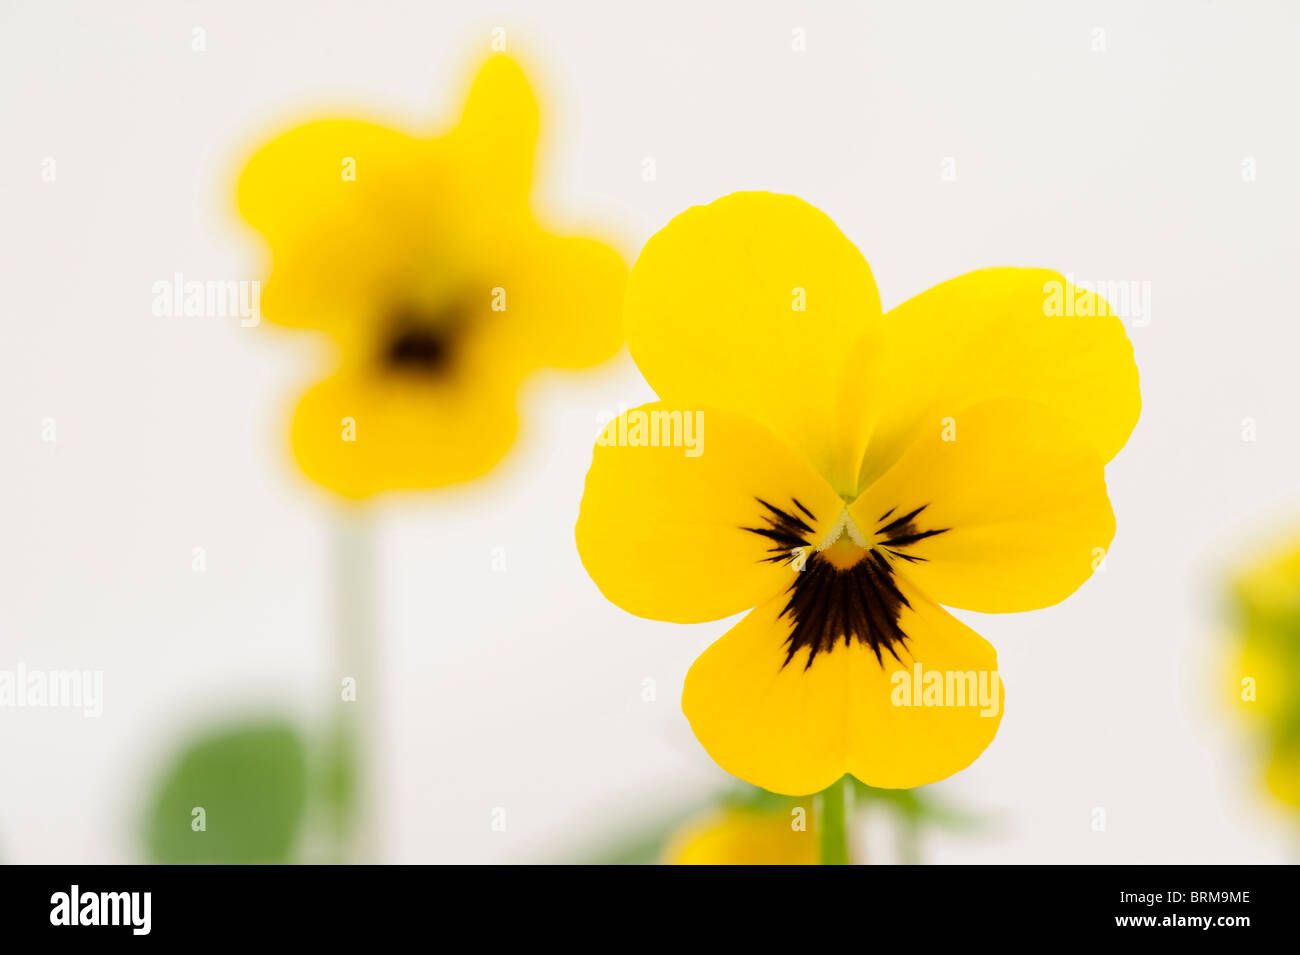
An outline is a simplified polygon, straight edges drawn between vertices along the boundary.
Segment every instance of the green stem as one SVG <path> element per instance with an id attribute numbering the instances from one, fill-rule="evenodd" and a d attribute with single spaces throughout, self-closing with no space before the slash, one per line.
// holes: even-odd
<path id="1" fill-rule="evenodd" d="M 846 775 L 819 794 L 817 801 L 820 861 L 824 865 L 850 865 L 849 853 L 848 822 L 851 817 L 853 792 L 850 777 Z"/>
<path id="2" fill-rule="evenodd" d="M 339 734 L 340 756 L 351 763 L 350 781 L 338 833 L 343 845 L 343 858 L 349 862 L 376 862 L 383 854 L 377 830 L 378 697 L 376 684 L 373 537 L 372 514 L 367 506 L 347 503 L 336 514 L 333 546 L 337 677 L 335 683 L 336 700 L 343 680 L 351 679 L 351 692 L 343 697 Z"/>
<path id="3" fill-rule="evenodd" d="M 904 811 L 899 820 L 899 862 L 904 865 L 921 865 L 921 858 L 919 841 L 920 831 L 920 823 L 915 812 Z"/>

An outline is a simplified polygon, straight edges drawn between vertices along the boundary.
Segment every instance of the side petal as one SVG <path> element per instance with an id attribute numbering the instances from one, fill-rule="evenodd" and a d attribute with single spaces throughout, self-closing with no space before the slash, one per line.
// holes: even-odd
<path id="1" fill-rule="evenodd" d="M 894 560 L 896 567 L 933 599 L 945 605 L 982 612 L 1011 612 L 1051 606 L 1069 596 L 1091 575 L 1112 541 L 1116 525 L 1106 492 L 1102 460 L 1091 444 L 1076 434 L 1073 423 L 1045 406 L 1015 399 L 995 399 L 955 413 L 945 426 L 937 422 L 905 451 L 892 468 L 849 507 L 857 526 Z"/>
<path id="2" fill-rule="evenodd" d="M 872 274 L 861 254 L 826 215 L 796 197 L 762 193 L 737 193 L 680 214 L 648 241 L 632 269 L 624 309 L 625 331 L 633 358 L 663 401 L 697 403 L 736 410 L 759 422 L 808 459 L 839 491 L 851 497 L 867 435 L 870 379 L 852 359 L 855 354 L 873 354 L 879 319 L 879 299 Z"/>
<path id="3" fill-rule="evenodd" d="M 595 449 L 576 528 L 577 547 L 588 573 L 609 600 L 631 613 L 648 618 L 683 623 L 718 619 L 748 609 L 787 587 L 795 574 L 796 547 L 810 545 L 828 532 L 843 510 L 843 501 L 810 466 L 759 425 L 739 414 L 715 408 L 687 408 L 654 402 L 624 414 L 608 425 Z M 646 444 L 653 433 L 658 446 Z M 680 440 L 661 436 L 676 433 Z"/>
<path id="4" fill-rule="evenodd" d="M 622 346 L 621 306 L 628 273 L 626 262 L 614 249 L 590 238 L 557 236 L 535 229 L 517 245 L 501 249 L 499 268 L 486 267 L 489 284 L 500 291 L 502 308 L 484 328 L 501 360 L 519 361 L 525 371 L 542 366 L 571 369 L 587 367 L 611 358 Z"/>
<path id="5" fill-rule="evenodd" d="M 998 268 L 977 271 L 949 280 L 915 297 L 886 314 L 880 383 L 881 414 L 864 460 L 858 487 L 864 487 L 890 467 L 919 433 L 957 410 L 993 397 L 1016 397 L 1043 403 L 1072 421 L 1075 429 L 1094 447 L 1104 464 L 1125 444 L 1141 411 L 1137 371 L 1124 325 L 1104 298 L 1073 286 L 1057 272 L 1042 269 Z"/>
<path id="6" fill-rule="evenodd" d="M 993 739 L 1001 719 L 1003 692 L 993 648 L 971 629 L 912 590 L 904 590 L 911 607 L 903 607 L 898 624 L 908 636 L 906 650 L 879 661 L 868 647 L 856 643 L 819 654 L 808 668 L 806 650 L 785 665 L 790 619 L 781 617 L 785 599 L 779 597 L 754 610 L 699 657 L 686 677 L 682 707 L 698 740 L 721 767 L 741 779 L 774 792 L 800 796 L 822 790 L 849 771 L 865 784 L 885 788 L 910 788 L 943 779 L 972 763 Z M 929 673 L 939 673 L 945 688 L 925 705 L 924 681 Z M 959 686 L 964 697 L 959 706 L 955 692 Z M 964 695 L 973 684 L 973 702 Z M 979 701 L 982 680 L 985 703 Z"/>

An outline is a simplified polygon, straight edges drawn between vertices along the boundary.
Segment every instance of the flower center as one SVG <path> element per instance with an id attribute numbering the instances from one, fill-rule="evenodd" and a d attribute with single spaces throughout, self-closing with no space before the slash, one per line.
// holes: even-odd
<path id="1" fill-rule="evenodd" d="M 408 306 L 402 306 L 393 311 L 388 322 L 388 331 L 384 339 L 381 358 L 383 365 L 389 369 L 425 375 L 438 375 L 446 373 L 454 355 L 454 345 L 463 324 L 463 313 L 459 307 L 454 306 L 435 311 Z"/>
<path id="2" fill-rule="evenodd" d="M 897 516 L 893 508 L 881 516 L 869 542 L 844 510 L 818 547 L 813 545 L 815 515 L 794 498 L 789 509 L 781 509 L 761 499 L 766 526 L 742 528 L 770 540 L 767 562 L 792 564 L 799 571 L 787 591 L 787 603 L 781 615 L 792 621 L 784 667 L 803 649 L 809 650 L 805 668 L 810 668 L 818 653 L 828 653 L 842 642 L 847 648 L 854 640 L 870 648 L 883 666 L 883 651 L 899 660 L 897 649 L 908 637 L 897 624 L 902 608 L 911 606 L 893 578 L 895 561 L 922 562 L 925 558 L 906 552 L 909 547 L 921 540 L 946 532 L 946 528 L 924 529 L 916 523 L 926 505 Z"/>

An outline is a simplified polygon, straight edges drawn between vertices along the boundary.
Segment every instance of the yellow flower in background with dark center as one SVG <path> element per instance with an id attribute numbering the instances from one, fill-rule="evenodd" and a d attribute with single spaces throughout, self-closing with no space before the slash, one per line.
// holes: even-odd
<path id="1" fill-rule="evenodd" d="M 614 250 L 589 238 L 557 236 L 537 225 L 530 206 L 534 149 L 538 130 L 538 104 L 519 66 L 503 55 L 488 60 L 474 80 L 458 126 L 440 137 L 422 138 L 356 120 L 325 120 L 293 128 L 261 147 L 243 170 L 238 189 L 239 211 L 269 242 L 273 267 L 261 300 L 262 313 L 273 323 L 327 332 L 339 347 L 339 368 L 305 395 L 294 414 L 291 445 L 306 475 L 346 497 L 361 498 L 386 489 L 434 487 L 471 479 L 492 468 L 512 445 L 517 429 L 516 395 L 523 376 L 540 367 L 581 368 L 609 359 L 622 345 L 619 312 L 627 266 Z"/>
<path id="2" fill-rule="evenodd" d="M 704 622 L 755 608 L 697 659 L 686 678 L 682 707 L 698 739 L 724 770 L 779 794 L 804 794 L 824 789 L 847 772 L 873 787 L 904 788 L 939 780 L 969 765 L 991 741 L 1000 722 L 1002 690 L 994 648 L 942 607 L 1002 613 L 1046 607 L 1065 599 L 1092 574 L 1115 534 L 1103 469 L 1133 431 L 1140 406 L 1136 366 L 1124 326 L 1102 299 L 1047 270 L 1004 268 L 979 271 L 943 283 L 883 315 L 868 263 L 827 216 L 795 197 L 742 192 L 681 214 L 650 240 L 632 269 L 623 311 L 632 356 L 660 399 L 612 422 L 596 446 L 575 533 L 583 563 L 606 597 L 632 614 L 679 623 Z"/>

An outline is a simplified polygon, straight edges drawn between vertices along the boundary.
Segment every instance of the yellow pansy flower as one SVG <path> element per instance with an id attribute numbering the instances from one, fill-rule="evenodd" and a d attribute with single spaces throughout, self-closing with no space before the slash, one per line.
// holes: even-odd
<path id="1" fill-rule="evenodd" d="M 819 846 L 817 833 L 792 826 L 789 812 L 735 807 L 728 807 L 708 811 L 684 824 L 668 842 L 663 853 L 663 863 L 677 865 L 816 865 L 819 861 Z"/>
<path id="2" fill-rule="evenodd" d="M 697 737 L 722 768 L 753 784 L 786 795 L 819 791 L 849 772 L 872 787 L 907 788 L 941 779 L 969 765 L 992 740 L 1000 720 L 1002 688 L 994 648 L 940 605 L 989 613 L 1050 607 L 1088 579 L 1115 533 L 1102 469 L 1128 439 L 1140 411 L 1137 370 L 1123 325 L 1103 300 L 1049 271 L 1003 267 L 951 279 L 883 315 L 868 263 L 826 215 L 795 197 L 741 192 L 679 215 L 649 241 L 632 269 L 624 307 L 625 331 L 633 357 L 660 400 L 612 421 L 596 446 L 575 533 L 583 563 L 605 596 L 632 614 L 679 623 L 710 621 L 755 608 L 697 659 L 686 678 L 682 707 Z"/>
<path id="3" fill-rule="evenodd" d="M 434 487 L 470 479 L 490 469 L 510 448 L 517 430 L 516 395 L 522 376 L 539 367 L 580 368 L 609 359 L 622 344 L 618 313 L 627 273 L 626 264 L 614 250 L 589 238 L 556 236 L 536 223 L 529 204 L 539 107 L 518 64 L 501 54 L 488 60 L 474 79 L 459 123 L 442 137 L 422 137 L 355 120 L 328 119 L 290 129 L 258 150 L 244 169 L 238 185 L 239 212 L 269 243 L 273 269 L 260 301 L 263 315 L 278 324 L 327 332 L 338 345 L 340 362 L 333 374 L 309 390 L 296 408 L 291 431 L 294 454 L 307 476 L 346 497 L 362 498 L 386 489 Z"/>
<path id="4" fill-rule="evenodd" d="M 1228 670 L 1235 708 L 1248 719 L 1257 734 L 1264 766 L 1264 784 L 1278 801 L 1292 808 L 1300 808 L 1300 547 L 1292 540 L 1253 563 L 1237 578 L 1233 590 L 1239 633 L 1234 662 Z"/>

